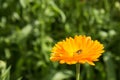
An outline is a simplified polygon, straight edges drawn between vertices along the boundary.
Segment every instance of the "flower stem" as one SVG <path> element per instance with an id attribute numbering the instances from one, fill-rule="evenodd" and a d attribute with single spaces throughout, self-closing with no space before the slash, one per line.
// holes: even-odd
<path id="1" fill-rule="evenodd" d="M 76 65 L 76 80 L 80 80 L 80 64 L 78 62 Z"/>

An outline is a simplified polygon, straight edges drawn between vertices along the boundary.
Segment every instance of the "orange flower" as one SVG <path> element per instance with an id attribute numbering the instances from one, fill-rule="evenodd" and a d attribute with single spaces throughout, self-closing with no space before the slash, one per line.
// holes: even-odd
<path id="1" fill-rule="evenodd" d="M 91 65 L 96 65 L 92 62 L 94 61 L 98 61 L 98 59 L 104 51 L 103 48 L 104 48 L 102 44 L 96 40 L 95 41 L 91 40 L 91 37 L 82 36 L 80 35 L 81 36 L 76 36 L 73 38 L 70 37 L 65 40 L 59 42 L 53 47 L 52 52 L 50 59 L 50 60 L 55 61 L 60 61 L 61 64 L 65 63 L 70 64 L 82 63 L 86 63 L 86 62 L 90 64 Z"/>

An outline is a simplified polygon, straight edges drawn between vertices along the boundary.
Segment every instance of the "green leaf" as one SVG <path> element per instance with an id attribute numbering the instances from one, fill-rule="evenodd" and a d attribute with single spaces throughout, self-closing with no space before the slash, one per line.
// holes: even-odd
<path id="1" fill-rule="evenodd" d="M 73 76 L 73 73 L 72 72 L 68 70 L 63 70 L 65 71 L 60 71 L 56 73 L 55 74 L 52 78 L 52 80 L 62 80 L 67 79 Z"/>
<path id="2" fill-rule="evenodd" d="M 115 64 L 112 58 L 112 54 L 110 52 L 106 52 L 104 55 L 103 59 L 104 59 L 106 71 L 107 73 L 107 80 L 117 80 L 116 77 L 116 73 Z"/>
<path id="3" fill-rule="evenodd" d="M 1 75 L 0 80 L 10 80 L 10 71 L 11 67 L 8 67 L 8 69 L 4 70 Z"/>

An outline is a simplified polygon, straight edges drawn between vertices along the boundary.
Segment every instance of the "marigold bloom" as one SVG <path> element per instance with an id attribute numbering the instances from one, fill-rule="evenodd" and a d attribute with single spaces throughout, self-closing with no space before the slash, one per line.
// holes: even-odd
<path id="1" fill-rule="evenodd" d="M 103 48 L 104 48 L 102 44 L 96 40 L 92 41 L 94 40 L 91 40 L 91 37 L 88 37 L 80 35 L 81 36 L 76 36 L 73 38 L 70 37 L 65 40 L 59 42 L 53 47 L 52 52 L 50 59 L 50 60 L 54 61 L 58 61 L 62 64 L 64 63 L 71 64 L 82 63 L 86 63 L 86 62 L 90 64 L 91 65 L 96 65 L 92 62 L 97 61 L 98 61 L 98 59 L 104 51 Z"/>

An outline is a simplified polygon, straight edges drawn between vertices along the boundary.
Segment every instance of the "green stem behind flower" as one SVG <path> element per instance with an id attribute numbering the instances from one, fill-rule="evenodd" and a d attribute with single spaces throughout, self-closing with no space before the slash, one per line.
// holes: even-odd
<path id="1" fill-rule="evenodd" d="M 80 80 L 80 64 L 76 64 L 76 80 Z"/>

